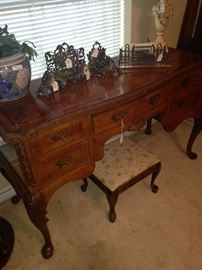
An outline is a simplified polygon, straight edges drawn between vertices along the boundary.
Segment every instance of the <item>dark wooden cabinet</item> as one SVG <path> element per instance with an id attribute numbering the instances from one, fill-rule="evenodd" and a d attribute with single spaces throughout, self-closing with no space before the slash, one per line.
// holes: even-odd
<path id="1" fill-rule="evenodd" d="M 190 51 L 197 53 L 202 53 L 202 1 L 200 0 L 188 0 L 187 3 L 184 16 L 181 30 L 178 43 L 178 49 L 182 49 Z"/>

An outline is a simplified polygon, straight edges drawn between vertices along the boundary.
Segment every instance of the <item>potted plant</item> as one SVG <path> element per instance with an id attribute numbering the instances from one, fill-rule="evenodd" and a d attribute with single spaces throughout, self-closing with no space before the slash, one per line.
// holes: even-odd
<path id="1" fill-rule="evenodd" d="M 37 55 L 34 44 L 32 42 L 28 41 L 21 43 L 16 39 L 14 34 L 9 34 L 7 24 L 2 29 L 0 26 L 0 102 L 10 101 L 18 99 L 24 96 L 28 93 L 29 89 L 31 75 L 30 60 L 34 60 Z"/>

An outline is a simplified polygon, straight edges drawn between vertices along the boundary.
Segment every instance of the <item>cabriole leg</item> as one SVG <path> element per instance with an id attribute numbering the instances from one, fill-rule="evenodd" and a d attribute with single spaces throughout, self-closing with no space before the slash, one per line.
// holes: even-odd
<path id="1" fill-rule="evenodd" d="M 202 129 L 202 119 L 194 119 L 194 125 L 192 129 L 192 131 L 190 137 L 188 141 L 187 148 L 187 154 L 190 159 L 195 159 L 197 158 L 197 154 L 193 152 L 192 151 L 192 147 L 195 140 Z"/>
<path id="2" fill-rule="evenodd" d="M 116 192 L 111 192 L 111 193 L 106 195 L 109 205 L 110 208 L 108 216 L 111 223 L 114 223 L 116 219 L 116 215 L 115 208 L 118 198 L 118 194 L 114 193 Z"/>
<path id="3" fill-rule="evenodd" d="M 87 178 L 83 178 L 83 183 L 80 187 L 82 192 L 86 192 L 88 187 L 88 182 Z"/>
<path id="4" fill-rule="evenodd" d="M 147 120 L 146 125 L 145 134 L 150 135 L 152 132 L 151 128 L 152 122 L 152 118 L 151 118 Z"/>
<path id="5" fill-rule="evenodd" d="M 42 249 L 42 254 L 44 258 L 50 258 L 53 254 L 53 246 L 51 240 L 49 231 L 47 225 L 48 219 L 46 216 L 47 213 L 46 208 L 46 203 L 44 198 L 41 193 L 34 196 L 35 197 L 28 196 L 24 198 L 23 199 L 27 212 L 33 224 L 37 227 L 44 237 L 45 243 Z"/>
<path id="6" fill-rule="evenodd" d="M 0 152 L 0 171 L 2 174 L 8 181 L 13 187 L 16 192 L 17 195 L 15 199 L 17 199 L 22 198 L 26 209 L 30 219 L 32 222 L 39 230 L 42 234 L 44 238 L 45 242 L 45 244 L 42 249 L 42 254 L 44 258 L 50 258 L 53 254 L 53 247 L 50 236 L 48 228 L 46 222 L 47 224 L 48 219 L 46 217 L 47 212 L 46 211 L 47 201 L 46 203 L 45 199 L 41 193 L 32 196 L 30 192 L 19 175 L 18 174 L 1 151 Z"/>
<path id="7" fill-rule="evenodd" d="M 159 163 L 159 164 L 156 168 L 152 174 L 151 184 L 151 188 L 153 193 L 157 193 L 159 188 L 158 187 L 158 186 L 154 184 L 155 180 L 159 173 L 161 168 L 161 163 Z"/>

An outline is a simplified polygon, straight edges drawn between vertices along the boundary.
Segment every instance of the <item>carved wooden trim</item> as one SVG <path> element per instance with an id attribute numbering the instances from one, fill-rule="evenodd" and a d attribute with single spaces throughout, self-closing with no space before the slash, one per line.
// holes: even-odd
<path id="1" fill-rule="evenodd" d="M 15 147 L 20 163 L 25 180 L 29 184 L 34 187 L 36 184 L 36 183 L 34 179 L 30 165 L 28 161 L 26 151 L 24 146 L 23 143 L 19 143 L 15 145 Z"/>

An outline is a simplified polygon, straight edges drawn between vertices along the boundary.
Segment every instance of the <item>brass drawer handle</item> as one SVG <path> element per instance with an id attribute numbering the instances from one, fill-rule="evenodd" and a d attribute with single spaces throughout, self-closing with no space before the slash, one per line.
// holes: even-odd
<path id="1" fill-rule="evenodd" d="M 181 86 L 185 87 L 189 85 L 191 82 L 191 77 L 188 77 L 184 79 L 181 81 Z"/>
<path id="2" fill-rule="evenodd" d="M 180 100 L 178 103 L 178 107 L 180 108 L 184 108 L 188 106 L 189 104 L 189 100 L 185 99 L 184 100 Z"/>
<path id="3" fill-rule="evenodd" d="M 152 96 L 149 100 L 149 104 L 151 105 L 155 105 L 159 100 L 160 99 L 160 95 L 159 94 Z"/>
<path id="4" fill-rule="evenodd" d="M 52 136 L 52 140 L 55 142 L 58 142 L 65 139 L 68 135 L 69 137 L 69 133 L 68 129 L 65 129 L 61 130 L 61 131 L 57 133 Z"/>
<path id="5" fill-rule="evenodd" d="M 121 111 L 117 113 L 116 113 L 111 116 L 112 121 L 116 122 L 122 120 L 126 114 L 126 112 L 125 111 Z"/>
<path id="6" fill-rule="evenodd" d="M 70 164 L 71 160 L 71 155 L 69 154 L 67 155 L 56 163 L 56 166 L 60 168 L 65 168 Z"/>

